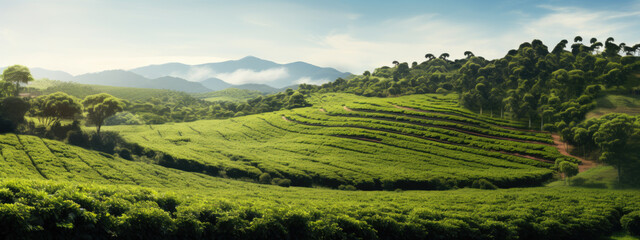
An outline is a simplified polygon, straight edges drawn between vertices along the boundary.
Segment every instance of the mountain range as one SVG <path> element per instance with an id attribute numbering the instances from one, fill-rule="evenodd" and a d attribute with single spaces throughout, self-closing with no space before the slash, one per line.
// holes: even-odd
<path id="1" fill-rule="evenodd" d="M 197 93 L 222 90 L 228 88 L 234 88 L 256 90 L 266 93 L 278 92 L 287 88 L 296 88 L 300 83 L 317 84 L 332 81 L 340 77 L 345 78 L 352 74 L 345 72 L 341 72 L 332 68 L 325 68 L 302 62 L 296 62 L 285 64 L 281 64 L 258 58 L 249 56 L 242 59 L 213 63 L 194 65 L 189 65 L 181 63 L 169 63 L 157 65 L 151 65 L 128 70 L 110 70 L 74 76 L 66 72 L 35 68 L 30 69 L 33 76 L 37 79 L 44 78 L 88 84 L 127 87 L 168 89 L 193 93 Z M 1 72 L 7 67 L 0 67 Z"/>

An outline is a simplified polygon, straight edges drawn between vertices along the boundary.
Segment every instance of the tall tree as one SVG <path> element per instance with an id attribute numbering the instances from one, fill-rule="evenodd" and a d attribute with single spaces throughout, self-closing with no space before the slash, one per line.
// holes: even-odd
<path id="1" fill-rule="evenodd" d="M 576 43 L 584 41 L 582 40 L 584 39 L 580 36 L 576 36 L 574 39 L 575 44 Z"/>
<path id="2" fill-rule="evenodd" d="M 435 56 L 432 54 L 431 53 L 427 53 L 425 56 L 426 59 L 429 60 L 435 59 Z"/>
<path id="3" fill-rule="evenodd" d="M 440 59 L 447 60 L 448 56 L 449 57 L 451 56 L 447 53 L 442 53 L 439 57 Z"/>
<path id="4" fill-rule="evenodd" d="M 465 51 L 464 54 L 467 58 L 469 58 L 475 56 L 471 51 Z"/>
<path id="5" fill-rule="evenodd" d="M 83 100 L 83 104 L 87 113 L 87 119 L 89 123 L 96 125 L 97 129 L 97 134 L 99 134 L 105 119 L 113 115 L 118 112 L 122 111 L 124 107 L 124 103 L 119 99 L 115 97 L 105 93 L 90 95 Z"/>
<path id="6" fill-rule="evenodd" d="M 594 134 L 593 138 L 595 143 L 600 146 L 603 152 L 600 158 L 601 161 L 613 164 L 615 164 L 618 171 L 618 179 L 620 183 L 623 178 L 621 169 L 624 161 L 628 159 L 623 156 L 628 141 L 633 133 L 634 123 L 635 119 L 625 114 L 617 114 L 615 115 L 607 116 L 610 120 L 600 125 L 598 129 Z"/>
<path id="7" fill-rule="evenodd" d="M 26 84 L 29 82 L 34 80 L 28 68 L 24 66 L 20 65 L 13 65 L 4 70 L 2 76 L 2 80 L 11 83 L 15 83 L 14 96 L 19 96 L 20 83 Z"/>

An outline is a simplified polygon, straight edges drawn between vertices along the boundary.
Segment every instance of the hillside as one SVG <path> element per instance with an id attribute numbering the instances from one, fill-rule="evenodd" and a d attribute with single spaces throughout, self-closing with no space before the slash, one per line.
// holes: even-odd
<path id="1" fill-rule="evenodd" d="M 255 98 L 264 95 L 260 91 L 243 89 L 231 88 L 222 90 L 205 93 L 197 94 L 193 94 L 194 97 L 208 101 L 214 102 L 215 101 L 231 101 L 240 102 Z"/>
<path id="2" fill-rule="evenodd" d="M 257 235 L 269 239 L 317 239 L 326 235 L 336 238 L 424 239 L 429 237 L 503 239 L 525 236 L 548 239 L 563 238 L 569 235 L 581 239 L 591 239 L 611 235 L 620 217 L 632 211 L 640 210 L 638 190 L 609 190 L 574 188 L 565 186 L 509 189 L 491 191 L 466 189 L 446 191 L 348 191 L 293 187 L 287 188 L 213 177 L 198 173 L 190 173 L 146 163 L 128 161 L 120 158 L 32 136 L 4 134 L 0 137 L 0 224 L 0 235 L 7 237 L 45 238 L 52 235 L 73 238 L 88 236 L 103 238 L 227 238 L 242 239 Z M 615 209 L 620 203 L 624 203 L 624 209 Z"/>
<path id="3" fill-rule="evenodd" d="M 600 117 L 609 113 L 625 113 L 631 115 L 640 115 L 640 96 L 634 95 L 617 95 L 613 94 L 611 95 L 607 95 L 600 98 L 596 99 L 596 108 L 588 113 L 587 113 L 586 117 L 587 119 L 596 117 Z"/>
<path id="4" fill-rule="evenodd" d="M 170 155 L 170 159 L 161 160 L 158 164 L 184 169 L 204 166 L 218 170 L 217 175 L 239 178 L 245 177 L 255 179 L 265 172 L 277 177 L 290 179 L 294 185 L 301 186 L 319 185 L 337 188 L 341 185 L 352 185 L 360 189 L 435 189 L 471 186 L 475 180 L 485 179 L 499 187 L 509 187 L 539 185 L 551 177 L 550 167 L 556 159 L 563 156 L 554 148 L 549 134 L 515 130 L 521 123 L 483 116 L 461 109 L 456 104 L 457 95 L 418 95 L 387 99 L 355 97 L 349 94 L 326 94 L 317 96 L 314 101 L 317 107 L 304 108 L 238 118 L 166 125 L 136 126 L 111 126 L 104 129 L 118 132 L 127 140 Z"/>

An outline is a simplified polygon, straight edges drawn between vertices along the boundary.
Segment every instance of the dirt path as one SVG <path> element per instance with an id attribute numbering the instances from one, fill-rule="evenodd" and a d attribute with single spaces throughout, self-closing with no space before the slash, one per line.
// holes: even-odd
<path id="1" fill-rule="evenodd" d="M 583 172 L 589 169 L 597 166 L 596 162 L 572 155 L 565 148 L 565 144 L 566 143 L 562 142 L 561 138 L 558 134 L 554 133 L 552 136 L 554 140 L 555 145 L 559 152 L 564 155 L 576 158 L 582 161 L 582 162 L 579 166 L 579 172 Z M 571 149 L 574 147 L 568 144 L 568 148 Z"/>
<path id="2" fill-rule="evenodd" d="M 290 122 L 290 120 L 284 116 L 282 116 L 282 119 L 288 122 Z"/>
<path id="3" fill-rule="evenodd" d="M 326 112 L 326 110 L 322 108 L 320 108 L 319 111 L 324 112 Z"/>
<path id="4" fill-rule="evenodd" d="M 344 110 L 349 111 L 353 111 L 353 110 L 347 107 L 348 106 L 343 106 Z"/>

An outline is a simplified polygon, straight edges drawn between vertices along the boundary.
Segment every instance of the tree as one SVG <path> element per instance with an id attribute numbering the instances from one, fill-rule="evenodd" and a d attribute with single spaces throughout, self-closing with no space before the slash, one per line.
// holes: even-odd
<path id="1" fill-rule="evenodd" d="M 25 113 L 29 110 L 30 104 L 26 101 L 20 98 L 16 97 L 8 97 L 3 99 L 0 103 L 0 117 L 4 118 L 12 122 L 14 127 L 15 126 L 24 121 L 24 117 Z"/>
<path id="2" fill-rule="evenodd" d="M 582 40 L 584 39 L 580 36 L 576 36 L 574 39 L 574 41 L 575 43 L 580 42 L 584 41 Z"/>
<path id="3" fill-rule="evenodd" d="M 562 53 L 562 52 L 566 47 L 568 43 L 568 40 L 564 39 L 563 39 L 556 45 L 552 51 L 553 54 L 558 54 Z"/>
<path id="4" fill-rule="evenodd" d="M 451 56 L 447 53 L 442 53 L 439 57 L 440 59 L 447 60 L 448 56 L 449 57 Z"/>
<path id="5" fill-rule="evenodd" d="M 105 93 L 90 95 L 83 100 L 83 104 L 87 113 L 87 119 L 89 123 L 96 125 L 97 129 L 97 134 L 100 134 L 100 129 L 103 124 L 105 119 L 111 116 L 118 112 L 122 111 L 124 107 L 124 103 L 119 99 L 110 95 Z"/>
<path id="6" fill-rule="evenodd" d="M 435 56 L 432 54 L 431 53 L 427 53 L 425 56 L 426 59 L 429 60 L 435 59 Z"/>
<path id="7" fill-rule="evenodd" d="M 14 96 L 19 96 L 20 83 L 26 84 L 31 81 L 33 81 L 33 78 L 28 68 L 24 66 L 20 65 L 13 65 L 4 70 L 2 76 L 2 80 L 11 83 L 15 83 Z"/>
<path id="8" fill-rule="evenodd" d="M 77 116 L 82 113 L 82 107 L 79 100 L 63 92 L 57 92 L 52 94 L 41 96 L 33 100 L 32 115 L 37 117 L 41 123 L 43 123 L 46 127 L 50 127 L 64 119 L 73 119 Z"/>
<path id="9" fill-rule="evenodd" d="M 574 139 L 573 139 L 575 143 L 582 148 L 583 152 L 583 156 L 586 157 L 586 149 L 588 146 L 590 141 L 592 141 L 592 138 L 589 133 L 585 128 L 578 127 L 573 130 L 574 134 Z"/>
<path id="10" fill-rule="evenodd" d="M 635 119 L 625 114 L 615 114 L 613 115 L 605 115 L 604 117 L 610 118 L 610 120 L 600 125 L 597 131 L 595 132 L 593 137 L 596 144 L 601 147 L 603 152 L 600 158 L 601 161 L 608 163 L 615 164 L 618 171 L 618 179 L 620 183 L 623 179 L 621 168 L 624 160 L 630 159 L 623 156 L 629 138 L 632 136 L 634 128 L 634 123 Z"/>
<path id="11" fill-rule="evenodd" d="M 399 62 L 394 60 L 392 63 L 393 64 L 397 67 L 399 64 Z"/>
<path id="12" fill-rule="evenodd" d="M 464 54 L 467 58 L 469 58 L 475 56 L 471 51 L 465 51 Z"/>
<path id="13" fill-rule="evenodd" d="M 576 163 L 572 163 L 568 161 L 561 161 L 559 165 L 559 169 L 564 175 L 569 184 L 570 184 L 570 177 L 577 175 L 579 171 L 578 165 Z"/>

